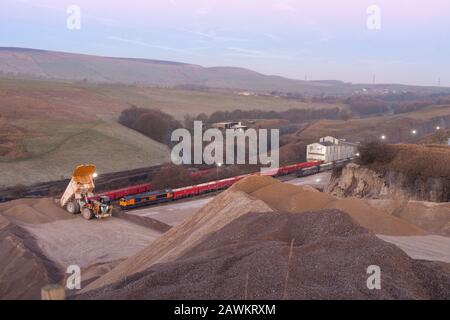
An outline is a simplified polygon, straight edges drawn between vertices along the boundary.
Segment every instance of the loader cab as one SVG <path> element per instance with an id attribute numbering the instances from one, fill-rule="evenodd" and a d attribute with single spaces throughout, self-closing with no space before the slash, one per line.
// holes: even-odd
<path id="1" fill-rule="evenodd" d="M 108 206 L 111 205 L 111 201 L 109 197 L 107 196 L 101 196 L 99 200 L 101 204 L 108 205 Z"/>
<path id="2" fill-rule="evenodd" d="M 106 214 L 110 212 L 111 212 L 111 201 L 109 197 L 105 196 L 101 196 L 99 200 L 100 206 L 99 204 L 98 210 L 101 215 Z"/>

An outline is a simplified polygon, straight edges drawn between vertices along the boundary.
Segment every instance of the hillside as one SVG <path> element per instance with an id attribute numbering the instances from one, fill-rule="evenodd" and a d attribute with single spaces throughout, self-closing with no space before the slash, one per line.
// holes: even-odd
<path id="1" fill-rule="evenodd" d="M 259 108 L 265 110 L 278 110 L 310 108 L 329 108 L 337 105 L 311 104 L 280 98 L 256 96 L 246 97 L 231 93 L 188 91 L 190 90 L 154 88 L 124 85 L 73 83 L 51 80 L 34 80 L 0 79 L 0 170 L 4 172 L 0 184 L 0 188 L 20 184 L 25 185 L 67 178 L 77 164 L 86 162 L 95 163 L 101 173 L 127 170 L 159 164 L 169 160 L 169 148 L 115 122 L 122 110 L 133 104 L 143 107 L 161 109 L 182 121 L 185 114 L 211 113 L 218 110 L 226 110 Z"/>
<path id="2" fill-rule="evenodd" d="M 2 176 L 0 183 L 0 188 L 15 185 L 28 185 L 36 183 L 69 178 L 74 168 L 78 165 L 84 163 L 94 163 L 97 167 L 99 173 L 103 173 L 135 169 L 163 163 L 169 161 L 169 150 L 166 146 L 156 142 L 130 129 L 126 128 L 115 122 L 98 120 L 90 121 L 56 121 L 40 119 L 29 119 L 14 123 L 25 132 L 11 153 L 17 157 L 0 156 L 0 169 Z"/>
<path id="3" fill-rule="evenodd" d="M 281 111 L 291 109 L 348 107 L 343 104 L 316 103 L 304 102 L 298 100 L 265 96 L 242 96 L 232 92 L 200 91 L 113 84 L 76 83 L 52 80 L 30 80 L 6 78 L 0 78 L 0 114 L 5 117 L 27 117 L 31 115 L 35 116 L 49 111 L 51 118 L 65 117 L 87 118 L 98 117 L 110 119 L 117 119 L 121 111 L 131 105 L 135 105 L 144 108 L 159 109 L 173 116 L 178 120 L 182 120 L 186 114 L 197 115 L 201 113 L 211 114 L 216 111 L 231 111 L 236 109 L 247 110 L 257 109 L 266 111 L 275 110 Z"/>
<path id="4" fill-rule="evenodd" d="M 183 63 L 153 60 L 104 57 L 30 49 L 0 47 L 0 72 L 10 76 L 32 77 L 46 79 L 60 79 L 76 81 L 87 80 L 91 82 L 137 84 L 142 84 L 163 87 L 183 86 L 251 90 L 262 92 L 280 91 L 285 92 L 294 92 L 306 95 L 348 95 L 358 89 L 372 87 L 368 85 L 354 85 L 338 81 L 306 81 L 294 80 L 276 76 L 264 75 L 244 68 L 226 67 L 215 67 L 207 68 L 197 65 Z M 431 93 L 445 91 L 450 92 L 450 89 L 427 87 L 417 87 L 397 85 L 377 85 L 378 90 L 384 88 L 399 91 L 406 91 L 411 90 Z"/>
<path id="5" fill-rule="evenodd" d="M 443 128 L 450 128 L 450 105 L 444 105 L 440 106 L 431 106 L 419 111 L 393 115 L 375 116 L 360 118 L 354 118 L 347 120 L 321 120 L 316 122 L 301 130 L 291 137 L 291 141 L 313 141 L 319 137 L 330 135 L 336 137 L 345 138 L 351 141 L 369 141 L 378 140 L 383 134 L 387 137 L 386 141 L 390 143 L 415 143 L 424 136 L 436 133 L 436 126 Z M 413 135 L 411 130 L 416 130 L 417 134 Z"/>
<path id="6" fill-rule="evenodd" d="M 425 136 L 417 141 L 417 143 L 424 144 L 448 144 L 448 139 L 450 139 L 450 130 L 446 129 L 442 129 Z"/>
<path id="7" fill-rule="evenodd" d="M 25 185 L 68 177 L 76 164 L 84 162 L 92 162 L 98 165 L 100 172 L 122 171 L 159 164 L 168 160 L 169 154 L 168 148 L 134 131 L 121 126 L 116 121 L 122 111 L 131 105 L 162 110 L 180 120 L 187 114 L 196 115 L 202 112 L 209 114 L 219 110 L 249 109 L 280 110 L 314 108 L 346 108 L 346 105 L 336 104 L 307 103 L 296 100 L 263 96 L 243 96 L 230 92 L 211 92 L 112 84 L 75 83 L 62 81 L 48 80 L 0 79 L 0 170 L 5 173 L 0 181 L 0 187 L 21 184 Z"/>
<path id="8" fill-rule="evenodd" d="M 185 81 L 203 81 L 202 86 L 233 88 L 241 82 L 256 87 L 262 83 L 296 89 L 300 83 L 299 91 L 305 89 L 305 85 L 328 90 L 333 88 L 344 94 L 349 86 L 338 81 L 310 82 L 306 83 L 277 77 L 273 78 L 247 70 L 235 68 L 207 68 L 181 63 L 136 59 L 109 58 L 25 49 L 0 48 L 0 169 L 5 173 L 0 182 L 0 188 L 15 185 L 25 185 L 68 177 L 74 166 L 82 162 L 92 162 L 97 164 L 101 173 L 127 170 L 159 164 L 168 160 L 169 154 L 168 148 L 138 133 L 120 126 L 116 121 L 122 111 L 132 105 L 145 108 L 162 110 L 180 120 L 186 115 L 211 114 L 217 111 L 248 110 L 275 111 L 279 112 L 291 109 L 333 109 L 348 110 L 349 106 L 343 103 L 306 102 L 296 99 L 266 95 L 240 96 L 238 91 L 220 90 L 189 90 L 183 86 Z M 314 123 L 297 123 L 300 132 L 282 137 L 282 163 L 303 161 L 305 144 L 322 136 L 331 135 L 352 140 L 368 140 L 386 133 L 390 142 L 409 141 L 411 128 L 419 130 L 420 134 L 432 132 L 437 124 L 444 128 L 450 126 L 450 106 L 429 106 L 417 112 L 389 116 L 364 118 L 353 118 L 349 120 L 321 120 Z M 434 88 L 409 87 L 419 92 Z"/>
<path id="9" fill-rule="evenodd" d="M 379 155 L 367 158 L 363 155 L 365 149 L 361 149 L 361 157 L 355 162 L 359 164 L 349 164 L 341 171 L 334 174 L 331 183 L 327 186 L 327 191 L 339 196 L 355 196 L 359 197 L 404 200 L 422 200 L 436 202 L 448 202 L 450 198 L 450 147 L 443 145 L 406 145 L 398 144 L 381 146 L 373 152 Z M 373 148 L 371 145 L 366 148 Z"/>

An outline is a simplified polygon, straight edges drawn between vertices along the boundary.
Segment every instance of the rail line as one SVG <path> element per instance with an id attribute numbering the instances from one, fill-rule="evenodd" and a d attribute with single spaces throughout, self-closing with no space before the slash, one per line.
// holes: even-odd
<path id="1" fill-rule="evenodd" d="M 315 161 L 299 163 L 261 172 L 247 174 L 229 178 L 217 180 L 195 185 L 188 186 L 180 188 L 151 191 L 151 187 L 143 192 L 125 195 L 127 191 L 130 191 L 132 187 L 127 189 L 111 191 L 100 195 L 111 197 L 110 199 L 115 200 L 119 199 L 119 205 L 123 210 L 127 210 L 139 208 L 145 206 L 174 201 L 199 196 L 224 190 L 246 177 L 254 175 L 277 177 L 289 175 L 295 173 L 298 177 L 302 177 L 330 170 L 348 163 L 352 159 L 343 159 L 329 163 L 323 163 Z M 140 186 L 134 186 L 135 188 Z"/>

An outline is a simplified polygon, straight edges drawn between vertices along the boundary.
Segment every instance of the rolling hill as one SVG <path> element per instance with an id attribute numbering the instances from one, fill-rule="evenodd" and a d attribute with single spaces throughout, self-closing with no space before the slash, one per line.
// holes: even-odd
<path id="1" fill-rule="evenodd" d="M 104 57 L 88 55 L 67 53 L 32 49 L 0 47 L 0 76 L 15 76 L 48 79 L 58 79 L 74 81 L 85 81 L 103 83 L 139 84 L 163 87 L 190 86 L 188 87 L 250 90 L 260 92 L 278 91 L 299 93 L 305 95 L 347 95 L 364 88 L 373 87 L 380 89 L 433 93 L 445 91 L 450 93 L 450 88 L 428 87 L 417 87 L 398 85 L 356 85 L 339 81 L 300 81 L 277 76 L 264 75 L 244 68 L 226 67 L 215 67 L 207 68 L 197 65 L 175 62 L 141 59 Z"/>

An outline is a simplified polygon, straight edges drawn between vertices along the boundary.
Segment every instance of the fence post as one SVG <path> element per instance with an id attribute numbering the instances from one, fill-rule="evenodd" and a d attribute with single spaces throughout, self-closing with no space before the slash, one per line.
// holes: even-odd
<path id="1" fill-rule="evenodd" d="M 66 296 L 64 287 L 60 286 L 62 285 L 51 284 L 43 287 L 42 286 L 41 293 L 41 300 L 65 300 Z"/>

